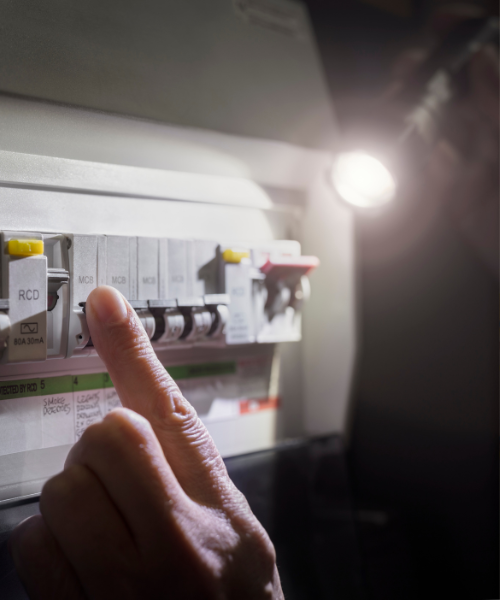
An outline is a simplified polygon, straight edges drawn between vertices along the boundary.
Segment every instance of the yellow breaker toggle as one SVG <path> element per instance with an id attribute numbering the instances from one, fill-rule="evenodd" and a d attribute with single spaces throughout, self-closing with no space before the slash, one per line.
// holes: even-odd
<path id="1" fill-rule="evenodd" d="M 44 244 L 42 240 L 32 239 L 13 239 L 8 241 L 7 246 L 7 253 L 12 256 L 26 257 L 31 256 L 42 255 L 44 250 Z"/>
<path id="2" fill-rule="evenodd" d="M 222 254 L 223 260 L 229 263 L 240 263 L 242 259 L 246 258 L 250 258 L 250 251 L 246 250 L 226 249 Z"/>

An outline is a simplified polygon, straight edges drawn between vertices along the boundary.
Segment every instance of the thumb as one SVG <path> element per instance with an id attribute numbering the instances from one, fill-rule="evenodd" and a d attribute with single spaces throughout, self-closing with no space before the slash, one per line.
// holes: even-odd
<path id="1" fill-rule="evenodd" d="M 166 458 L 183 489 L 193 500 L 210 505 L 218 505 L 226 496 L 225 491 L 232 485 L 221 457 L 210 435 L 193 408 L 183 396 L 177 385 L 159 361 L 135 312 L 121 294 L 112 287 L 102 286 L 92 291 L 87 300 L 86 311 L 88 326 L 95 347 L 106 367 L 123 405 L 142 415 L 149 420 L 161 445 Z"/>

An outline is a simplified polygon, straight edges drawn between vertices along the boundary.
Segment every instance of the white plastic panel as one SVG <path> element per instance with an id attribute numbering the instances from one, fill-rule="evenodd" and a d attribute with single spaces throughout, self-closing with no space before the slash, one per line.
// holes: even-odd
<path id="1" fill-rule="evenodd" d="M 29 374 L 19 365 L 9 366 L 10 374 L 0 378 L 0 500 L 39 492 L 44 480 L 61 469 L 70 447 L 90 424 L 100 421 L 107 412 L 121 404 L 99 358 L 84 358 L 77 361 L 59 361 L 55 364 L 41 363 L 36 370 L 31 367 Z M 167 352 L 159 354 L 160 359 L 167 367 L 212 434 L 216 443 L 224 456 L 269 448 L 283 435 L 279 428 L 279 359 L 272 346 L 234 349 L 208 355 L 201 350 L 184 350 L 173 355 Z"/>
<path id="2" fill-rule="evenodd" d="M 253 313 L 252 288 L 251 272 L 252 266 L 249 260 L 238 264 L 225 264 L 225 273 L 226 291 L 230 294 L 232 301 L 229 308 L 230 312 L 230 320 L 227 333 L 227 339 L 229 344 L 240 344 L 253 343 L 255 340 L 255 333 Z"/>
<path id="3" fill-rule="evenodd" d="M 303 224 L 303 249 L 305 253 L 317 255 L 321 261 L 321 267 L 311 275 L 311 298 L 304 306 L 303 317 L 303 335 L 304 421 L 306 432 L 311 435 L 322 435 L 335 431 L 346 432 L 348 423 L 349 398 L 356 351 L 356 327 L 354 229 L 355 224 L 352 212 L 332 194 L 332 190 L 326 186 L 324 178 L 320 178 L 312 188 Z"/>

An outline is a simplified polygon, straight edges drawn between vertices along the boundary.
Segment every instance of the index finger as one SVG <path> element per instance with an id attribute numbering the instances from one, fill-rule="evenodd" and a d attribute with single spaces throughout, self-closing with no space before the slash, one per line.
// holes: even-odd
<path id="1" fill-rule="evenodd" d="M 88 324 L 94 345 L 105 364 L 123 405 L 146 417 L 151 424 L 164 452 L 166 458 L 183 489 L 192 499 L 208 505 L 217 505 L 227 497 L 227 493 L 232 486 L 222 459 L 205 427 L 198 417 L 195 410 L 183 396 L 176 384 L 159 361 L 141 324 L 134 311 L 119 292 L 109 286 L 101 286 L 93 291 L 88 298 L 86 308 Z"/>

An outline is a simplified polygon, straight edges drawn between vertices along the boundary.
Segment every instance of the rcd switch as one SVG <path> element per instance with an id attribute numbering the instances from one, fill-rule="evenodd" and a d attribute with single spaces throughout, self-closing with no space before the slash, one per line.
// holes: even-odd
<path id="1" fill-rule="evenodd" d="M 2 358 L 3 362 L 41 361 L 47 359 L 47 257 L 43 254 L 44 247 L 42 235 L 28 232 L 11 232 L 3 231 L 1 237 L 2 249 L 2 297 L 9 300 L 9 309 L 10 331 Z"/>
<path id="2" fill-rule="evenodd" d="M 220 269 L 219 276 L 223 290 L 229 295 L 231 302 L 229 309 L 230 317 L 227 329 L 227 344 L 247 344 L 255 342 L 254 312 L 253 307 L 252 273 L 253 269 L 249 249 L 219 247 L 219 254 Z"/>
<path id="3" fill-rule="evenodd" d="M 261 314 L 261 325 L 257 337 L 259 342 L 271 342 L 277 340 L 282 340 L 285 336 L 289 336 L 289 341 L 299 340 L 301 333 L 300 312 L 304 301 L 308 298 L 310 289 L 307 275 L 318 266 L 319 262 L 316 257 L 306 256 L 283 256 L 276 258 L 270 258 L 261 266 L 260 270 L 265 276 L 264 282 L 266 291 L 264 309 Z"/>
<path id="4" fill-rule="evenodd" d="M 301 340 L 301 307 L 309 292 L 309 283 L 307 275 L 319 265 L 319 260 L 315 257 L 300 256 L 300 243 L 293 241 L 276 241 L 251 248 L 221 246 L 218 252 L 220 264 L 220 278 L 222 286 L 231 298 L 229 323 L 227 333 L 227 344 L 264 343 L 274 343 Z"/>

